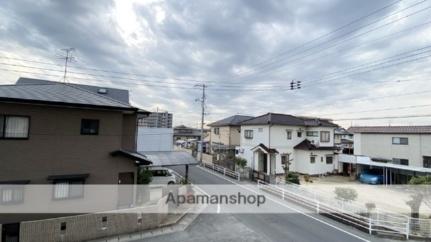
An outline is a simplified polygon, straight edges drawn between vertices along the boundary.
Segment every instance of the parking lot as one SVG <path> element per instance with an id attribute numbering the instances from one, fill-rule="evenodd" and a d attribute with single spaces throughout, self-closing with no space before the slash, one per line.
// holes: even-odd
<path id="1" fill-rule="evenodd" d="M 349 187 L 355 189 L 358 195 L 355 202 L 364 207 L 366 203 L 375 203 L 377 208 L 394 212 L 409 215 L 411 211 L 406 202 L 410 200 L 410 196 L 411 194 L 405 185 L 393 185 L 389 186 L 379 185 L 373 185 L 363 184 L 356 180 L 352 180 L 350 177 L 342 176 L 324 176 L 320 177 L 312 177 L 310 182 L 305 182 L 304 178 L 301 179 L 301 186 L 329 197 L 335 197 L 334 191 L 336 187 Z M 431 214 L 431 209 L 423 202 L 420 211 L 421 217 L 429 217 Z"/>

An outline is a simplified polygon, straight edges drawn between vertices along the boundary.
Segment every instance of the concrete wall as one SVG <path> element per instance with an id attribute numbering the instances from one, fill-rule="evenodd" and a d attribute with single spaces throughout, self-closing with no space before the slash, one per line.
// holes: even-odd
<path id="1" fill-rule="evenodd" d="M 173 129 L 169 128 L 156 128 L 138 127 L 137 150 L 140 151 L 173 151 Z"/>
<path id="2" fill-rule="evenodd" d="M 382 158 L 392 160 L 393 158 L 408 159 L 409 161 L 409 166 L 423 167 L 423 156 L 431 156 L 431 135 L 409 134 L 354 134 L 354 155 L 364 155 L 373 158 Z M 392 137 L 404 137 L 408 138 L 408 145 L 396 145 L 392 144 Z"/>
<path id="3" fill-rule="evenodd" d="M 0 103 L 0 114 L 21 115 L 30 116 L 30 133 L 28 139 L 16 140 L 0 139 L 0 152 L 1 156 L 0 169 L 0 181 L 21 180 L 30 180 L 32 184 L 48 184 L 47 177 L 51 175 L 58 175 L 90 173 L 86 183 L 93 184 L 118 184 L 118 172 L 135 172 L 136 168 L 132 160 L 119 157 L 110 157 L 110 152 L 123 148 L 132 149 L 136 146 L 135 139 L 136 115 L 124 115 L 119 111 L 111 111 L 30 105 Z M 85 119 L 100 119 L 99 135 L 80 135 L 81 120 Z"/>
<path id="4" fill-rule="evenodd" d="M 20 242 L 37 242 L 42 241 L 46 242 L 65 241 L 82 241 L 135 232 L 158 227 L 166 216 L 167 205 L 163 202 L 165 201 L 161 199 L 157 205 L 140 208 L 129 209 L 120 211 L 116 211 L 116 213 L 91 214 L 35 221 L 22 222 L 20 229 Z M 60 228 L 62 222 L 66 222 L 66 230 L 62 232 Z M 108 221 L 104 224 L 101 219 L 106 216 Z M 142 217 L 142 223 L 138 224 L 138 217 Z"/>

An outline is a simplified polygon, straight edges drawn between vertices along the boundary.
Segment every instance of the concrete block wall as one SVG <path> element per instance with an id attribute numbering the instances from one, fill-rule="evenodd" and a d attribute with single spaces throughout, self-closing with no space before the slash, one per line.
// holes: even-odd
<path id="1" fill-rule="evenodd" d="M 167 204 L 159 202 L 157 205 L 131 209 L 127 209 L 113 213 L 107 213 L 89 214 L 74 216 L 34 221 L 21 222 L 20 231 L 20 242 L 37 242 L 39 241 L 52 242 L 60 241 L 64 242 L 81 241 L 131 233 L 158 227 L 166 216 Z M 66 222 L 66 229 L 61 232 L 61 224 Z M 141 223 L 138 222 L 138 218 L 142 218 Z M 106 217 L 106 222 L 103 222 L 103 217 Z"/>

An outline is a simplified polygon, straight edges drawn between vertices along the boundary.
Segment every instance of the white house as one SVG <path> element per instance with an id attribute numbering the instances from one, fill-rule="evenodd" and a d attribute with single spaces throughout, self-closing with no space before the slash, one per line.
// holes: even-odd
<path id="1" fill-rule="evenodd" d="M 328 120 L 308 117 L 298 117 L 286 114 L 269 113 L 252 119 L 241 122 L 241 135 L 240 146 L 238 149 L 238 156 L 245 158 L 248 161 L 247 166 L 256 171 L 272 175 L 284 174 L 283 164 L 290 160 L 289 170 L 305 174 L 315 175 L 320 174 L 330 173 L 338 169 L 338 164 L 335 155 L 336 148 L 334 145 L 334 130 L 338 126 Z"/>
<path id="2" fill-rule="evenodd" d="M 347 130 L 354 134 L 354 155 L 359 156 L 368 156 L 373 164 L 360 166 L 359 169 L 381 169 L 386 178 L 387 183 L 407 183 L 411 176 L 418 175 L 427 174 L 431 173 L 431 126 L 367 126 L 363 127 L 352 127 Z M 351 163 L 347 161 L 345 163 Z"/>

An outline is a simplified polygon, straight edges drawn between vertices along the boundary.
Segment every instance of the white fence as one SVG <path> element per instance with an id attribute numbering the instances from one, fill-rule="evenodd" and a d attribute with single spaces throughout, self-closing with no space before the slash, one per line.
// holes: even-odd
<path id="1" fill-rule="evenodd" d="M 409 217 L 397 214 L 390 213 L 377 209 L 368 212 L 365 207 L 361 207 L 349 202 L 345 202 L 337 199 L 332 199 L 304 189 L 295 184 L 290 184 L 282 186 L 272 185 L 262 181 L 258 180 L 258 188 L 277 196 L 284 200 L 288 200 L 313 210 L 317 213 L 323 214 L 333 218 L 355 226 L 370 233 L 377 233 L 397 235 L 403 235 L 408 239 L 410 235 L 418 235 L 415 230 L 411 230 L 411 222 Z"/>
<path id="2" fill-rule="evenodd" d="M 224 175 L 235 179 L 239 181 L 240 181 L 240 173 L 229 169 L 221 166 L 210 163 L 203 162 L 203 166 L 207 168 L 212 169 L 212 170 L 220 173 Z"/>

